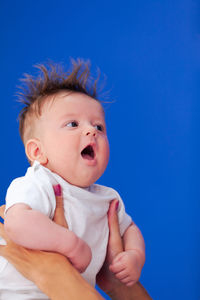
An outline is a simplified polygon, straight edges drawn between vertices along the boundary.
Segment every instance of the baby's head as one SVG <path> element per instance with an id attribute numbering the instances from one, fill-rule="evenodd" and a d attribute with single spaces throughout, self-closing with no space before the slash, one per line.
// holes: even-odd
<path id="1" fill-rule="evenodd" d="M 96 86 L 97 80 L 92 84 L 90 74 L 89 63 L 78 60 L 73 62 L 73 70 L 64 74 L 58 65 L 50 65 L 49 69 L 42 65 L 38 66 L 41 72 L 41 76 L 35 79 L 27 74 L 24 80 L 26 87 L 20 95 L 20 99 L 25 105 L 19 116 L 20 126 L 20 134 L 25 147 L 26 154 L 31 164 L 36 160 L 49 169 L 59 175 L 71 184 L 81 187 L 87 187 L 94 183 L 104 172 L 108 163 L 109 157 L 109 146 L 106 132 L 106 128 L 103 108 L 101 104 L 97 99 Z"/>

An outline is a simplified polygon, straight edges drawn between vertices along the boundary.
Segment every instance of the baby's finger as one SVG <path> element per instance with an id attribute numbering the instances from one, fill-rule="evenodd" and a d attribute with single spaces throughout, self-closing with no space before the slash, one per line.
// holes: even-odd
<path id="1" fill-rule="evenodd" d="M 126 278 L 127 276 L 127 272 L 128 271 L 124 270 L 120 272 L 115 274 L 115 277 L 120 280 L 122 280 Z"/>
<path id="2" fill-rule="evenodd" d="M 112 264 L 109 266 L 109 270 L 115 274 L 120 272 L 124 270 L 125 269 L 123 265 L 120 263 L 114 263 L 116 264 Z"/>
<path id="3" fill-rule="evenodd" d="M 115 264 L 120 262 L 121 264 L 122 259 L 124 256 L 124 252 L 120 252 L 122 253 L 117 254 L 114 259 L 113 258 L 112 264 Z"/>
<path id="4" fill-rule="evenodd" d="M 129 287 L 135 284 L 136 282 L 137 281 L 132 281 L 134 280 L 130 281 L 127 283 L 126 284 L 127 287 Z"/>
<path id="5" fill-rule="evenodd" d="M 59 225 L 63 226 L 64 227 L 68 228 L 68 225 L 66 221 L 64 213 L 63 199 L 61 187 L 59 184 L 54 186 L 53 187 L 56 199 L 56 208 L 54 216 L 53 221 Z"/>
<path id="6" fill-rule="evenodd" d="M 0 206 L 0 216 L 3 220 L 4 218 L 5 205 L 1 205 L 3 206 Z"/>
<path id="7" fill-rule="evenodd" d="M 127 277 L 126 277 L 121 280 L 120 281 L 125 284 L 128 284 L 132 281 L 128 275 Z"/>

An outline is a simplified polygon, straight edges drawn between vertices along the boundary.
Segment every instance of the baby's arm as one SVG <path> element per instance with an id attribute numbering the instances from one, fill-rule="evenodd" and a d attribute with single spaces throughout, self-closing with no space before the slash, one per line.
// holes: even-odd
<path id="1" fill-rule="evenodd" d="M 68 257 L 71 262 L 74 266 L 79 272 L 84 272 L 91 260 L 91 250 L 88 245 L 71 231 L 55 223 L 51 220 L 45 215 L 38 211 L 32 209 L 27 205 L 19 203 L 21 204 L 16 204 L 9 208 L 6 214 L 5 221 L 5 229 L 10 239 L 24 247 L 31 249 L 38 250 L 52 251 L 60 253 Z"/>
<path id="2" fill-rule="evenodd" d="M 143 237 L 138 227 L 133 223 L 127 228 L 123 236 L 124 251 L 118 254 L 114 259 L 111 265 L 110 264 L 110 269 L 120 281 L 124 283 L 128 286 L 132 285 L 139 280 L 140 274 L 145 261 L 145 246 Z"/>

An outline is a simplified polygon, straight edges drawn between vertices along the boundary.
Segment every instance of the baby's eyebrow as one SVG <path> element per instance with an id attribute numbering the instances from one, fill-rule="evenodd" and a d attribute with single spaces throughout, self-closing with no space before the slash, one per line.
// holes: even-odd
<path id="1" fill-rule="evenodd" d="M 75 113 L 67 113 L 60 116 L 59 118 L 62 119 L 76 117 L 81 117 L 83 116 L 79 113 L 73 112 Z M 99 120 L 103 119 L 104 121 L 104 117 L 97 115 L 93 115 L 91 116 L 95 119 L 99 119 Z"/>
<path id="2" fill-rule="evenodd" d="M 77 114 L 75 113 L 69 113 L 62 115 L 58 118 L 61 119 L 72 118 L 77 116 Z"/>

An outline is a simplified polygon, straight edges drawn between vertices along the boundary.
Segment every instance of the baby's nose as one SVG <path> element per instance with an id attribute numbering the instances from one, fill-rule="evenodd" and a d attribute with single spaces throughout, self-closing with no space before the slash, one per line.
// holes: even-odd
<path id="1" fill-rule="evenodd" d="M 86 128 L 84 132 L 84 133 L 87 137 L 89 135 L 96 136 L 96 129 L 95 128 L 91 126 L 90 128 Z"/>

